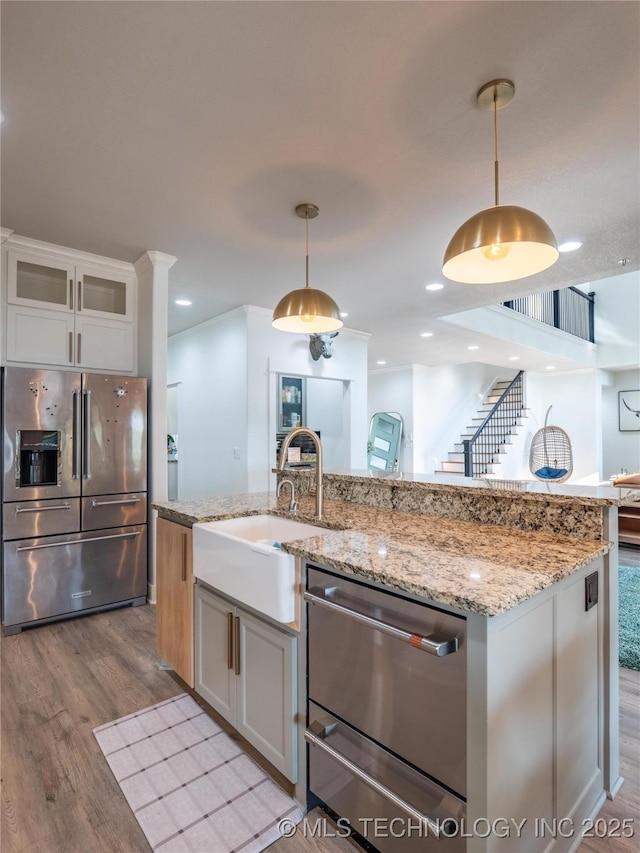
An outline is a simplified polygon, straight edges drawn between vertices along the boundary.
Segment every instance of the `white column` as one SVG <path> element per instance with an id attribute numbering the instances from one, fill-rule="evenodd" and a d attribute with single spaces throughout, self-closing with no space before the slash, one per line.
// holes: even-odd
<path id="1" fill-rule="evenodd" d="M 156 251 L 148 251 L 136 261 L 135 268 L 138 279 L 138 362 L 140 375 L 147 377 L 149 390 L 148 419 L 148 501 L 167 500 L 168 492 L 166 439 L 167 429 L 167 349 L 168 327 L 168 272 L 177 259 L 173 256 Z M 148 510 L 148 597 L 150 602 L 155 603 L 155 553 L 156 511 Z"/>
<path id="2" fill-rule="evenodd" d="M 0 362 L 4 364 L 4 356 L 5 350 L 4 343 L 4 339 L 6 324 L 6 291 L 7 283 L 3 280 L 0 292 Z M 6 228 L 0 228 L 0 244 L 2 244 L 14 233 L 13 230 Z M 2 268 L 1 275 L 4 280 L 6 276 L 6 260 L 5 253 L 3 252 L 1 269 Z"/>

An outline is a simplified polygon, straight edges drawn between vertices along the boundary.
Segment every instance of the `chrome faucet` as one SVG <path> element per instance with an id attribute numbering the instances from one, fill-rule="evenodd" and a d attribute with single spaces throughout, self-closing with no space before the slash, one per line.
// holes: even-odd
<path id="1" fill-rule="evenodd" d="M 316 450 L 316 491 L 315 514 L 317 519 L 321 519 L 323 510 L 323 471 L 322 446 L 319 438 L 316 433 L 304 426 L 300 426 L 291 430 L 286 436 L 282 444 L 278 468 L 279 472 L 284 470 L 288 449 L 292 441 L 296 436 L 305 435 L 312 439 Z"/>
<path id="2" fill-rule="evenodd" d="M 287 479 L 283 479 L 278 483 L 277 490 L 277 497 L 280 497 L 281 491 L 283 486 L 289 485 L 290 491 L 289 512 L 296 513 L 298 509 L 298 503 L 295 499 L 295 488 L 294 484 L 291 480 Z"/>

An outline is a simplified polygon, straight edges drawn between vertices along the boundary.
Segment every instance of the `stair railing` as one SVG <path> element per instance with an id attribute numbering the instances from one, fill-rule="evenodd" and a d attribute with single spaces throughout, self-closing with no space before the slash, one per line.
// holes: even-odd
<path id="1" fill-rule="evenodd" d="M 511 433 L 524 408 L 524 371 L 520 371 L 510 383 L 471 438 L 463 440 L 464 452 L 464 474 L 468 477 L 482 476 L 488 472 L 488 466 L 494 462 L 497 451 Z"/>

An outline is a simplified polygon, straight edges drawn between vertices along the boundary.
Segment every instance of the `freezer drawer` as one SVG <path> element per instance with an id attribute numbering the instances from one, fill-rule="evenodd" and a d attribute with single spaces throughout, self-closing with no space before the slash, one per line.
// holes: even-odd
<path id="1" fill-rule="evenodd" d="M 353 829 L 383 853 L 461 853 L 466 847 L 462 836 L 466 807 L 463 800 L 453 795 L 346 724 L 310 702 L 309 707 L 309 725 L 304 735 L 308 743 L 309 790 L 339 815 L 349 821 Z"/>
<path id="2" fill-rule="evenodd" d="M 134 527 L 13 541 L 4 544 L 3 584 L 4 591 L 2 623 L 6 626 L 17 625 L 140 597 L 146 595 L 147 570 L 146 525 Z"/>
<path id="3" fill-rule="evenodd" d="M 308 681 L 310 698 L 463 796 L 466 792 L 466 620 L 421 603 L 326 572 L 310 568 L 305 599 L 308 603 Z"/>
<path id="4" fill-rule="evenodd" d="M 86 497 L 82 498 L 82 530 L 86 531 L 140 524 L 145 524 L 147 520 L 147 510 L 146 493 L 134 493 Z"/>
<path id="5" fill-rule="evenodd" d="M 3 536 L 5 541 L 76 532 L 80 531 L 80 498 L 60 498 L 60 499 L 17 502 L 3 505 Z"/>

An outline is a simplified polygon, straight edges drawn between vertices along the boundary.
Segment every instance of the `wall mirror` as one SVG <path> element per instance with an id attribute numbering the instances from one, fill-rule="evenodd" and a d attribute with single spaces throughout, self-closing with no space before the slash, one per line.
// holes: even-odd
<path id="1" fill-rule="evenodd" d="M 370 422 L 367 459 L 368 463 L 368 469 L 384 471 L 392 471 L 398 469 L 398 461 L 403 425 L 402 417 L 396 412 L 379 412 L 372 416 Z"/>

